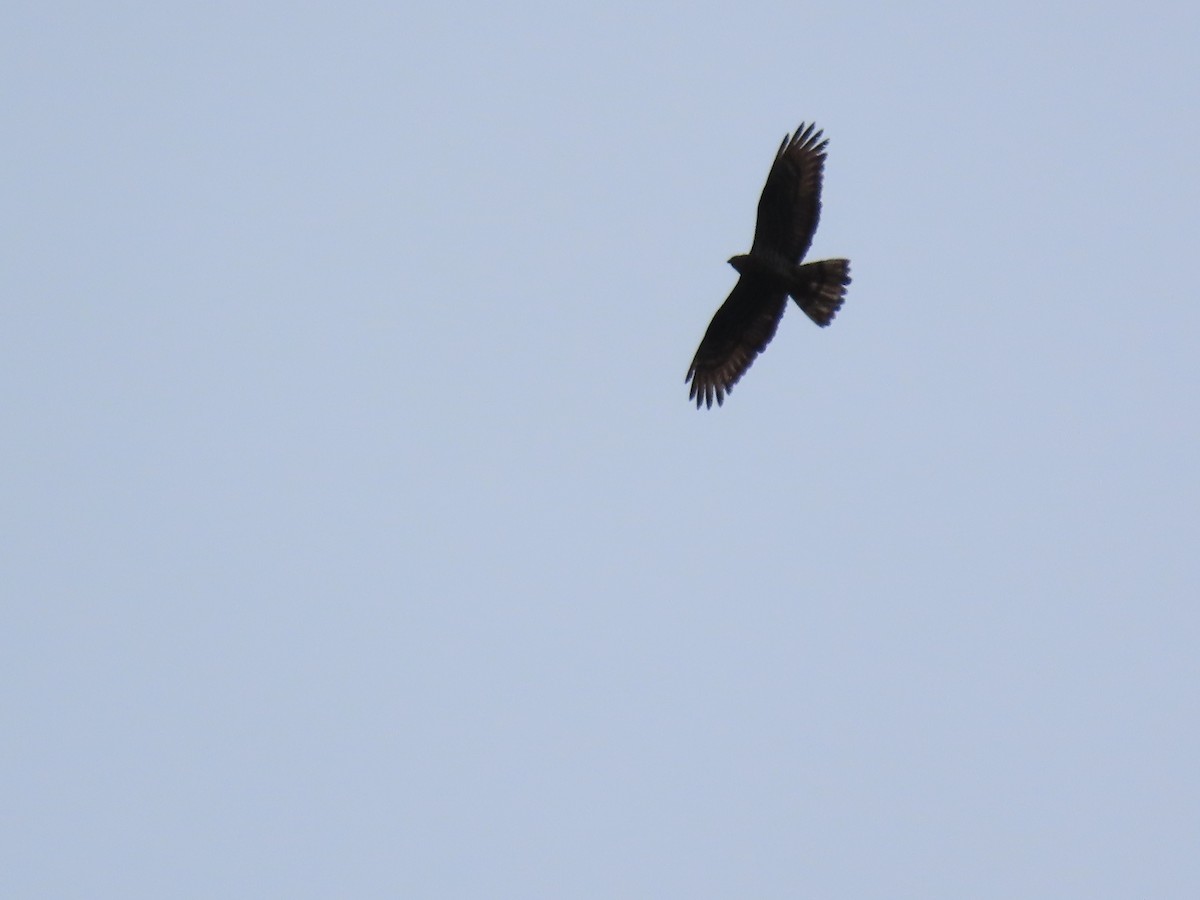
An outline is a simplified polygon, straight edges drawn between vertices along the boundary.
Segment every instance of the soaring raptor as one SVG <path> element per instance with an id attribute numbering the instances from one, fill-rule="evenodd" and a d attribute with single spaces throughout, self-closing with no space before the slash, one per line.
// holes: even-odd
<path id="1" fill-rule="evenodd" d="M 711 408 L 714 398 L 719 405 L 773 337 L 789 297 L 819 326 L 828 326 L 840 308 L 850 281 L 848 259 L 836 259 L 801 264 L 818 224 L 821 205 L 820 194 L 827 142 L 815 125 L 802 124 L 793 135 L 785 135 L 769 173 L 758 204 L 756 227 L 750 253 L 733 256 L 729 261 L 740 276 L 728 298 L 714 316 L 700 344 L 685 380 L 691 382 L 689 398 Z"/>

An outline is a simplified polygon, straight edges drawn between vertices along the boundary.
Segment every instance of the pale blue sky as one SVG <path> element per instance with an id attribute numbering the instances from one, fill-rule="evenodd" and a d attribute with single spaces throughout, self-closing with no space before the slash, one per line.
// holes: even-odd
<path id="1" fill-rule="evenodd" d="M 332 897 L 493 898 L 1194 898 L 1200 895 L 1200 598 L 1196 248 L 1200 232 L 1200 8 L 1193 3 L 924 4 L 9 3 L 0 17 L 2 249 L 0 715 L 0 896 L 17 898 Z M 831 138 L 815 257 L 849 256 L 855 277 L 840 317 L 824 331 L 790 309 L 774 342 L 720 410 L 696 412 L 682 377 L 705 327 L 737 276 L 724 260 L 749 246 L 758 192 L 780 138 L 804 119 Z"/>

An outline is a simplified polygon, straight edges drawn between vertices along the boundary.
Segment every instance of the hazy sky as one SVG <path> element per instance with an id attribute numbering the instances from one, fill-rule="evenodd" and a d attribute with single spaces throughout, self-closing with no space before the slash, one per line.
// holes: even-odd
<path id="1" fill-rule="evenodd" d="M 8 3 L 0 17 L 0 298 L 0 525 L 1 896 L 17 898 L 1197 898 L 1200 894 L 1200 327 L 1195 268 L 1200 227 L 1200 6 L 1181 3 L 821 4 Z M 815 257 L 849 256 L 854 280 L 838 321 L 822 331 L 790 308 L 773 343 L 718 411 L 689 406 L 683 375 L 706 325 L 737 276 L 724 260 L 749 248 L 758 193 L 780 138 L 805 119 L 831 138 Z"/>

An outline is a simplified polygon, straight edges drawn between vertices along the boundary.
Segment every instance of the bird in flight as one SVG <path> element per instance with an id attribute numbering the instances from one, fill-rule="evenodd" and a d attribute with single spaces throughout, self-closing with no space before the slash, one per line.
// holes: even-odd
<path id="1" fill-rule="evenodd" d="M 719 406 L 773 337 L 789 297 L 819 326 L 828 326 L 843 303 L 850 280 L 848 259 L 834 259 L 801 264 L 818 224 L 821 205 L 820 194 L 827 141 L 815 125 L 802 124 L 793 135 L 785 135 L 770 170 L 758 204 L 755 234 L 749 254 L 734 255 L 728 262 L 740 275 L 730 294 L 714 316 L 700 344 L 685 380 L 691 382 L 689 398 L 711 409 L 714 398 Z"/>

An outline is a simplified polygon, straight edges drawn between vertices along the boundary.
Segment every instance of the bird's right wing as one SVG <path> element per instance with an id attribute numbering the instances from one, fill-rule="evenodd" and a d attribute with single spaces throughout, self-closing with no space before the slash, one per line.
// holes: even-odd
<path id="1" fill-rule="evenodd" d="M 822 139 L 822 132 L 813 125 L 802 124 L 792 136 L 785 136 L 769 173 L 758 204 L 756 227 L 751 254 L 768 255 L 780 254 L 790 262 L 799 262 L 808 250 L 819 221 L 821 205 L 820 196 L 827 141 Z"/>
<path id="2" fill-rule="evenodd" d="M 692 382 L 688 399 L 696 399 L 697 409 L 703 404 L 710 408 L 715 398 L 718 405 L 773 338 L 787 301 L 787 295 L 774 289 L 760 276 L 742 275 L 724 303 L 715 314 L 700 344 L 685 380 Z"/>

